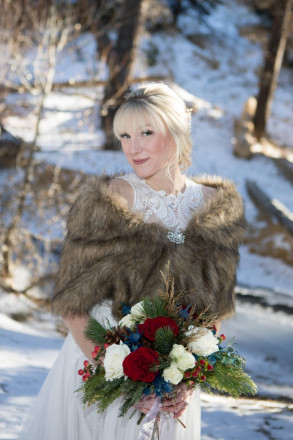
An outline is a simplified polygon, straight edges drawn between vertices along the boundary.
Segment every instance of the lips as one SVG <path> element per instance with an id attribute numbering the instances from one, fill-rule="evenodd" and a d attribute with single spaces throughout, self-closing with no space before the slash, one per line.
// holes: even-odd
<path id="1" fill-rule="evenodd" d="M 136 160 L 133 160 L 133 162 L 134 164 L 139 165 L 143 164 L 148 161 L 148 158 L 144 159 Z"/>

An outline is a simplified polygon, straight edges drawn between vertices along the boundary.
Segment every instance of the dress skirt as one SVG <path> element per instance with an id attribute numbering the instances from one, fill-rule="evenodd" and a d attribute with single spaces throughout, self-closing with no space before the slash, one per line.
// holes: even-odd
<path id="1" fill-rule="evenodd" d="M 138 440 L 141 426 L 136 424 L 140 414 L 137 410 L 131 418 L 133 408 L 123 417 L 118 417 L 121 400 L 113 402 L 103 413 L 98 413 L 95 405 L 84 407 L 80 392 L 75 391 L 82 385 L 82 378 L 77 373 L 79 369 L 83 367 L 85 356 L 78 346 L 70 333 L 69 333 L 52 368 L 49 373 L 39 393 L 20 434 L 19 440 Z M 186 430 L 175 418 L 175 420 L 169 415 L 164 422 L 164 430 L 173 430 L 175 440 L 200 440 L 200 393 L 196 391 L 186 410 L 180 418 L 186 426 Z M 109 304 L 93 308 L 92 315 L 101 322 L 106 318 L 111 322 L 111 308 Z"/>

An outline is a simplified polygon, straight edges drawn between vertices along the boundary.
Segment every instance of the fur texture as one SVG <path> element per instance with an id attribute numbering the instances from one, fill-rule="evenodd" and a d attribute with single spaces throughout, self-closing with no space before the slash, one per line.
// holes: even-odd
<path id="1" fill-rule="evenodd" d="M 119 196 L 110 194 L 108 187 L 110 175 L 96 178 L 91 178 L 85 183 L 70 212 L 67 225 L 68 229 L 62 253 L 59 272 L 52 304 L 52 312 L 63 316 L 87 314 L 94 305 L 106 299 L 112 299 L 114 316 L 119 317 L 121 302 L 133 305 L 143 297 L 156 294 L 163 285 L 161 271 L 166 271 L 168 264 L 170 274 L 174 280 L 176 289 L 186 292 L 185 303 L 196 303 L 198 313 L 208 307 L 209 312 L 222 318 L 234 313 L 234 296 L 235 274 L 239 258 L 238 247 L 242 241 L 245 231 L 245 224 L 242 199 L 231 182 L 217 177 L 194 178 L 195 181 L 217 189 L 214 196 L 210 198 L 201 210 L 194 213 L 184 233 L 186 243 L 177 245 L 169 241 L 165 227 L 155 223 L 146 223 L 141 216 L 126 209 L 119 200 Z"/>

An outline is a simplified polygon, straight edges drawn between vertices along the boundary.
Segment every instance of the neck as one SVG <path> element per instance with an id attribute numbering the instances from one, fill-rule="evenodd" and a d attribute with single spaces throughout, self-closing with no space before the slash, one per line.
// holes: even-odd
<path id="1" fill-rule="evenodd" d="M 170 167 L 169 173 L 167 173 L 167 169 L 163 169 L 154 175 L 147 178 L 145 180 L 148 185 L 155 190 L 162 190 L 166 192 L 166 194 L 172 194 L 170 193 L 176 194 L 184 191 L 185 183 L 185 178 L 182 174 L 178 166 L 174 167 Z"/>

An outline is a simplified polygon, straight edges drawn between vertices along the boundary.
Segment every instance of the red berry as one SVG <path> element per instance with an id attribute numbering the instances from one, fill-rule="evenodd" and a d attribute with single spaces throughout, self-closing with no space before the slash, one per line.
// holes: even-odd
<path id="1" fill-rule="evenodd" d="M 203 375 L 199 378 L 203 381 L 207 380 L 206 379 L 206 376 L 204 375 Z"/>
<path id="2" fill-rule="evenodd" d="M 195 364 L 196 366 L 198 362 L 196 361 L 198 360 L 195 360 Z"/>
<path id="3" fill-rule="evenodd" d="M 193 377 L 198 377 L 198 372 L 194 371 L 192 374 Z"/>
<path id="4" fill-rule="evenodd" d="M 99 346 L 95 346 L 95 349 L 94 349 L 96 353 L 100 353 L 99 352 L 101 348 Z"/>
<path id="5" fill-rule="evenodd" d="M 89 377 L 91 376 L 90 372 L 87 371 L 84 375 L 84 377 L 88 378 Z"/>
<path id="6" fill-rule="evenodd" d="M 104 347 L 105 349 L 110 345 L 106 343 L 105 342 Z"/>
<path id="7" fill-rule="evenodd" d="M 84 370 L 83 369 L 79 369 L 78 372 L 79 375 L 83 376 L 84 372 Z"/>
<path id="8" fill-rule="evenodd" d="M 184 376 L 186 377 L 184 378 L 190 378 L 191 377 L 191 373 L 189 372 L 185 372 Z"/>
<path id="9" fill-rule="evenodd" d="M 199 366 L 197 367 L 196 368 L 197 373 L 198 372 L 201 371 L 201 367 Z"/>
<path id="10" fill-rule="evenodd" d="M 221 334 L 220 337 L 220 338 L 223 342 L 226 338 L 224 334 Z"/>
<path id="11" fill-rule="evenodd" d="M 88 367 L 90 363 L 89 362 L 88 360 L 85 360 L 84 363 L 83 363 L 86 368 Z"/>
<path id="12" fill-rule="evenodd" d="M 202 365 L 205 365 L 205 361 L 206 360 L 202 359 L 198 362 Z"/>
<path id="13" fill-rule="evenodd" d="M 189 386 L 193 386 L 195 382 L 191 380 L 188 382 L 188 383 Z"/>
<path id="14" fill-rule="evenodd" d="M 97 353 L 98 352 L 94 351 L 92 353 L 91 351 L 92 358 L 95 359 L 97 355 Z"/>
<path id="15" fill-rule="evenodd" d="M 87 377 L 83 376 L 83 378 L 82 378 L 85 383 L 88 379 Z"/>
<path id="16" fill-rule="evenodd" d="M 209 371 L 213 370 L 213 365 L 209 364 L 208 363 L 207 368 Z"/>

